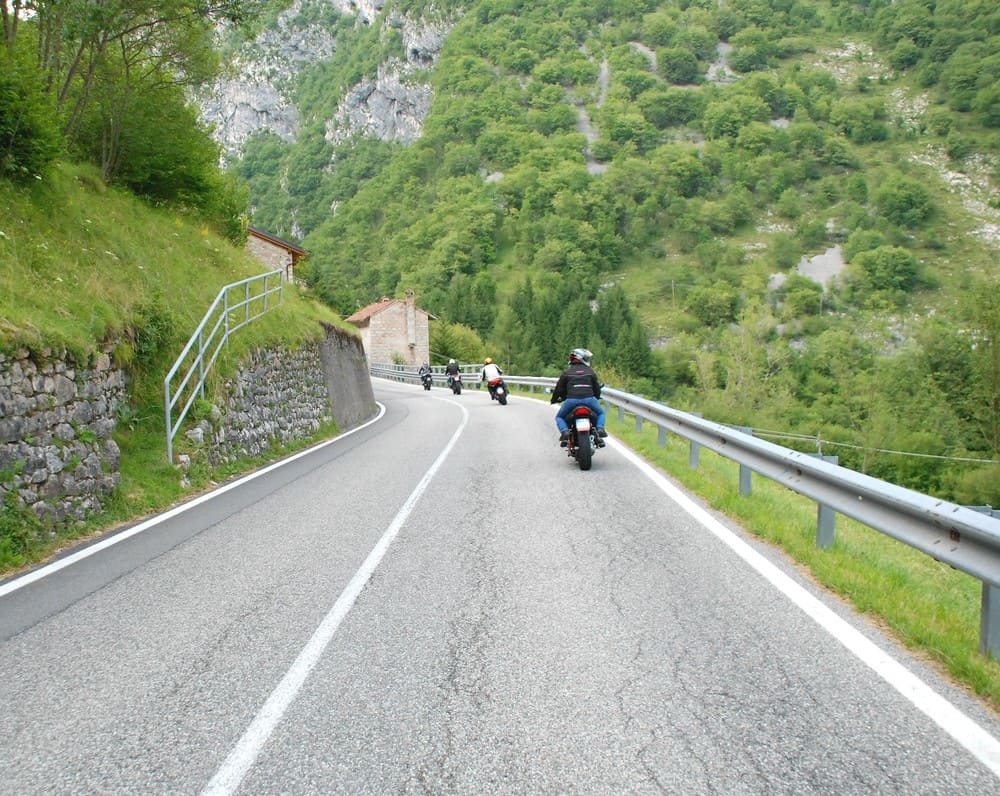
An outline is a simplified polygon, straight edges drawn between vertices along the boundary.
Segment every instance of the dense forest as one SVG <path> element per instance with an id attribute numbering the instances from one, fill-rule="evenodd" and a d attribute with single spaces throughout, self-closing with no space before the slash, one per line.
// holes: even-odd
<path id="1" fill-rule="evenodd" d="M 970 503 L 1000 503 L 1000 300 L 997 293 L 997 162 L 1000 121 L 1000 11 L 986 2 L 815 2 L 811 0 L 631 0 L 600 2 L 488 0 L 459 4 L 395 3 L 370 27 L 342 20 L 335 58 L 298 76 L 294 94 L 305 121 L 294 145 L 260 132 L 234 168 L 248 182 L 258 223 L 302 240 L 310 253 L 310 281 L 341 313 L 410 286 L 435 316 L 433 348 L 442 356 L 494 356 L 517 373 L 556 373 L 569 346 L 588 346 L 605 380 L 721 421 L 747 425 L 785 445 L 840 455 L 841 463 L 917 489 Z M 435 96 L 419 141 L 407 146 L 358 138 L 334 146 L 322 125 L 350 85 L 401 52 L 388 11 L 434 15 L 454 21 L 439 57 L 426 74 Z M 833 249 L 840 265 L 826 281 L 804 276 L 798 264 Z"/>
<path id="2" fill-rule="evenodd" d="M 433 315 L 433 350 L 473 362 L 488 353 L 519 374 L 556 373 L 569 347 L 588 346 L 603 380 L 720 421 L 744 425 L 784 445 L 839 455 L 843 464 L 959 503 L 1000 503 L 1000 294 L 997 290 L 1000 129 L 1000 13 L 992 3 L 947 1 L 694 0 L 472 0 L 462 3 L 390 0 L 370 25 L 323 2 L 17 0 L 3 4 L 5 46 L 0 67 L 0 176 L 10 180 L 35 180 L 56 157 L 93 162 L 105 178 L 155 202 L 190 208 L 238 241 L 247 219 L 308 249 L 306 276 L 314 291 L 341 313 L 411 287 Z M 295 142 L 259 131 L 225 169 L 191 98 L 221 68 L 220 46 L 232 53 L 287 11 L 336 34 L 334 56 L 287 78 L 301 120 Z M 405 54 L 400 21 L 429 18 L 449 27 L 442 50 L 414 79 L 429 83 L 434 98 L 418 139 L 407 145 L 355 137 L 334 144 L 327 127 L 346 91 Z M 836 268 L 820 279 L 802 265 L 832 251 Z"/>

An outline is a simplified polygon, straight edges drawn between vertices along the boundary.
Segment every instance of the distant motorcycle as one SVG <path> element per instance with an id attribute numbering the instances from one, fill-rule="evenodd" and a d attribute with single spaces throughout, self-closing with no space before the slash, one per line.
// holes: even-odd
<path id="1" fill-rule="evenodd" d="M 592 410 L 585 406 L 577 406 L 572 412 L 569 437 L 566 442 L 567 454 L 578 461 L 580 469 L 585 471 L 591 469 L 593 453 L 604 444 L 599 435 L 596 424 L 597 417 Z"/>
<path id="2" fill-rule="evenodd" d="M 462 382 L 460 374 L 450 374 L 448 377 L 448 384 L 454 395 L 460 395 L 462 391 Z"/>
<path id="3" fill-rule="evenodd" d="M 507 401 L 508 391 L 505 383 L 501 377 L 490 381 L 489 384 L 489 391 L 491 396 L 491 400 L 496 400 L 502 405 L 506 405 Z"/>
<path id="4" fill-rule="evenodd" d="M 425 390 L 430 390 L 433 382 L 433 375 L 429 372 L 421 375 L 421 381 L 423 386 Z"/>

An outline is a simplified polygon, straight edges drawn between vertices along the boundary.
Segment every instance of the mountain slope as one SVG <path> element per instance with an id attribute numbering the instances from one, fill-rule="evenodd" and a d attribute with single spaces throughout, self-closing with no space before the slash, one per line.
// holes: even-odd
<path id="1" fill-rule="evenodd" d="M 1000 453 L 1000 378 L 993 367 L 998 309 L 991 304 L 997 250 L 996 143 L 990 88 L 997 64 L 996 12 L 984 5 L 766 3 L 703 4 L 486 0 L 461 5 L 390 2 L 374 16 L 339 14 L 334 26 L 335 54 L 280 77 L 300 116 L 294 142 L 261 131 L 248 139 L 234 168 L 249 181 L 258 224 L 302 240 L 309 251 L 315 291 L 342 311 L 413 286 L 424 305 L 447 323 L 470 327 L 516 371 L 557 368 L 567 346 L 586 344 L 615 381 L 716 418 L 786 434 L 825 440 L 850 466 L 966 502 L 1000 502 L 992 471 L 970 468 L 961 459 L 994 460 Z M 344 106 L 377 96 L 381 123 L 350 127 Z M 412 31 L 434 28 L 441 48 L 414 49 Z M 287 11 L 308 26 L 316 4 L 303 0 Z M 412 102 L 392 102 L 379 86 L 410 87 Z M 375 129 L 409 131 L 394 142 L 358 136 Z M 429 85 L 432 100 L 414 141 L 415 113 Z M 829 267 L 816 279 L 809 261 L 819 254 Z M 396 110 L 408 120 L 392 126 Z"/>

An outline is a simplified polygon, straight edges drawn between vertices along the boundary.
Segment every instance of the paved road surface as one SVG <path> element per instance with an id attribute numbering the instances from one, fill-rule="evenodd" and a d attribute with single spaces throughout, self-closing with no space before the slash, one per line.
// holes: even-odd
<path id="1" fill-rule="evenodd" d="M 1000 793 L 997 719 L 809 584 L 773 552 L 746 538 L 645 472 L 613 440 L 584 474 L 558 449 L 551 407 L 520 396 L 501 408 L 481 392 L 451 393 L 377 381 L 384 416 L 370 425 L 160 520 L 138 526 L 120 540 L 43 577 L 0 584 L 0 793 L 252 793 L 889 794 Z"/>

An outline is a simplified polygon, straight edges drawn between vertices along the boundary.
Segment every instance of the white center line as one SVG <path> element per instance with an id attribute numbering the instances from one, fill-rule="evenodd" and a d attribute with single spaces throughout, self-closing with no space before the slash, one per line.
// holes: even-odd
<path id="1" fill-rule="evenodd" d="M 317 663 L 336 632 L 424 492 L 454 447 L 468 422 L 469 416 L 465 408 L 455 403 L 462 411 L 462 421 L 448 443 L 409 496 L 393 520 L 285 675 L 276 687 L 220 768 L 202 792 L 203 796 L 215 796 L 234 793 Z"/>

